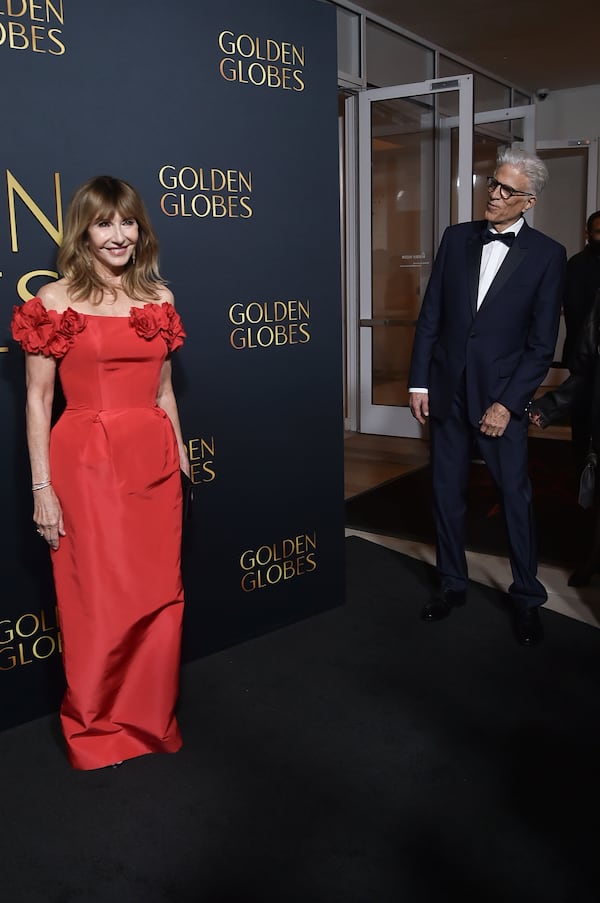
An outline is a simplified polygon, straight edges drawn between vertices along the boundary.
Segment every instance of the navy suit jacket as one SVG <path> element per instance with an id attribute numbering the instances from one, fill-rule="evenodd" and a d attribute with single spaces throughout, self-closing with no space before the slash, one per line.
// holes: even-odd
<path id="1" fill-rule="evenodd" d="M 566 253 L 563 246 L 524 223 L 516 237 L 479 309 L 476 305 L 482 247 L 481 234 L 486 222 L 478 221 L 449 227 L 445 232 L 436 257 L 417 323 L 408 386 L 429 388 L 429 414 L 440 419 L 447 417 L 464 372 L 469 420 L 476 427 L 487 408 L 494 402 L 501 402 L 520 420 L 553 360 L 565 279 Z"/>

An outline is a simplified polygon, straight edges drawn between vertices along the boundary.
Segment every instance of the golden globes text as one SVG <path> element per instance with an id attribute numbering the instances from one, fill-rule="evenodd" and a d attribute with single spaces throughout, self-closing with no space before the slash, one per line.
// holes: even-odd
<path id="1" fill-rule="evenodd" d="M 305 48 L 288 41 L 283 41 L 268 37 L 253 36 L 245 33 L 237 34 L 230 30 L 223 30 L 218 36 L 218 47 L 223 56 L 220 61 L 219 70 L 221 76 L 224 80 L 242 85 L 249 85 L 296 92 L 303 92 L 305 88 L 304 72 L 305 62 Z"/>
<path id="2" fill-rule="evenodd" d="M 0 48 L 4 47 L 11 50 L 58 56 L 64 55 L 66 50 L 63 38 L 63 28 L 65 20 L 63 0 L 10 0 L 0 0 Z"/>
<path id="3" fill-rule="evenodd" d="M 62 653 L 62 641 L 56 609 L 49 613 L 43 609 L 37 612 L 29 612 L 21 614 L 15 619 L 0 619 L 0 671 L 7 671 L 17 667 L 31 665 L 49 658 L 53 655 Z"/>
<path id="4" fill-rule="evenodd" d="M 314 572 L 317 568 L 317 540 L 316 531 L 311 533 L 302 533 L 292 537 L 285 537 L 269 544 L 261 545 L 254 549 L 247 549 L 241 555 L 239 561 L 242 573 L 241 584 L 243 592 L 251 592 L 267 588 Z"/>
<path id="5" fill-rule="evenodd" d="M 253 180 L 252 172 L 229 168 L 195 166 L 166 163 L 159 168 L 158 179 L 161 189 L 165 189 L 161 197 L 160 206 L 162 213 L 168 217 L 225 219 L 230 218 L 248 219 L 253 216 L 252 201 Z"/>
<path id="6" fill-rule="evenodd" d="M 292 345 L 300 345 L 308 343 L 311 339 L 310 326 L 310 300 L 289 299 L 285 300 L 241 302 L 234 303 L 229 307 L 228 314 L 229 323 L 234 327 L 230 332 L 230 345 L 237 350 L 265 349 L 271 347 L 280 348 Z"/>

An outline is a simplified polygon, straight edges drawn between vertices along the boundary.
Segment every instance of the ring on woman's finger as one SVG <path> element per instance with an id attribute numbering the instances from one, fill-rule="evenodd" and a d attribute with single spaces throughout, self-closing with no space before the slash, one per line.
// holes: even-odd
<path id="1" fill-rule="evenodd" d="M 38 527 L 37 530 L 38 535 L 42 536 L 43 535 L 43 531 L 42 529 Z"/>

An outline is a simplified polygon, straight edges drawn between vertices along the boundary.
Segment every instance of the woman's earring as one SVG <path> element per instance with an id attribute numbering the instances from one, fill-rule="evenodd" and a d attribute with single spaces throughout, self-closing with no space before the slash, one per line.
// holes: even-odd
<path id="1" fill-rule="evenodd" d="M 135 245 L 132 253 L 131 260 L 132 264 L 135 264 L 136 260 L 136 248 Z"/>

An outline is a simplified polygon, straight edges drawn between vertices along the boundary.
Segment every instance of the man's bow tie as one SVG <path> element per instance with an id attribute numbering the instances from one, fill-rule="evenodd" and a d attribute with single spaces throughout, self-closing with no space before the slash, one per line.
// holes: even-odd
<path id="1" fill-rule="evenodd" d="M 492 241 L 497 240 L 501 241 L 510 248 L 515 237 L 515 232 L 501 233 L 492 233 L 489 229 L 485 229 L 482 233 L 482 241 L 484 245 Z"/>

